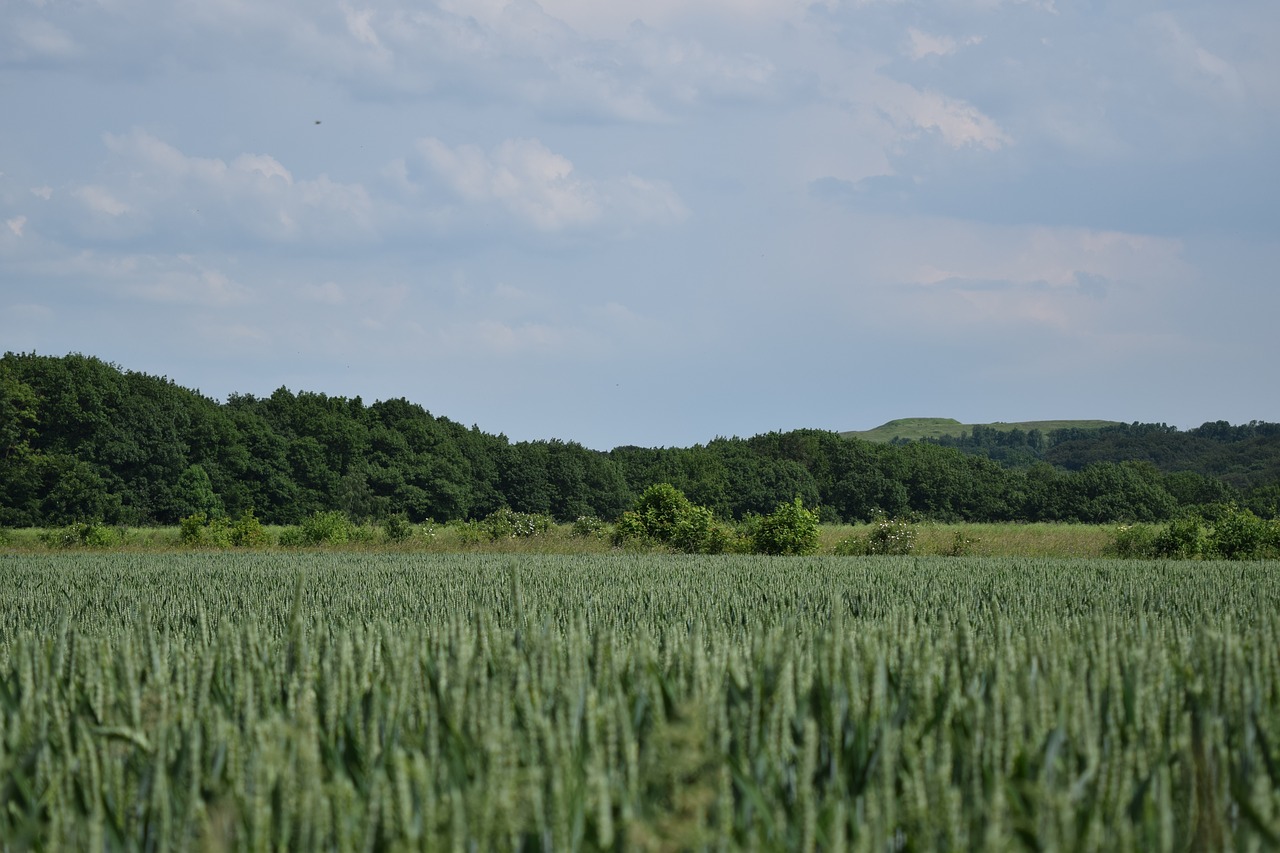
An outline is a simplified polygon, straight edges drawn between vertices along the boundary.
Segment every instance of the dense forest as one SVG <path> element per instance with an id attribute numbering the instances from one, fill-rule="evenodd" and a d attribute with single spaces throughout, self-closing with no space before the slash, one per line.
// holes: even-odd
<path id="1" fill-rule="evenodd" d="M 815 429 L 722 439 L 687 448 L 618 447 L 606 453 L 561 440 L 516 442 L 450 421 L 402 398 L 375 402 L 280 389 L 265 398 L 237 394 L 220 403 L 172 382 L 81 355 L 60 357 L 7 353 L 0 361 L 0 526 L 54 526 L 88 519 L 130 525 L 171 524 L 195 512 L 237 514 L 251 509 L 267 523 L 293 524 L 318 511 L 341 510 L 356 521 L 402 514 L 413 520 L 480 518 L 504 507 L 568 521 L 585 515 L 614 520 L 652 483 L 669 483 L 726 520 L 763 513 L 797 497 L 831 522 L 868 520 L 878 513 L 953 521 L 1160 521 L 1234 502 L 1268 518 L 1280 513 L 1280 423 L 1210 424 L 1185 432 L 1162 425 L 1135 424 L 1087 431 L 1003 432 L 977 426 L 966 438 L 881 445 Z"/>

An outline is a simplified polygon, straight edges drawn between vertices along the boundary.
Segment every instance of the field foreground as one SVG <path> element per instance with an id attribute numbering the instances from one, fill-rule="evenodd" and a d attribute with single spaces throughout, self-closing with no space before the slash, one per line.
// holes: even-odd
<path id="1" fill-rule="evenodd" d="M 973 558 L 808 558 L 297 553 L 0 555 L 0 838 L 4 849 L 654 849 L 970 849 L 1261 850 L 1280 845 L 1280 565 Z"/>

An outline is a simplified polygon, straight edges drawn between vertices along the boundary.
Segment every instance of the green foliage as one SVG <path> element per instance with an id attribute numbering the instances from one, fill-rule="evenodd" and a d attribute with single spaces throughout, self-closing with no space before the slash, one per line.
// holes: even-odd
<path id="1" fill-rule="evenodd" d="M 205 469 L 199 465 L 192 465 L 183 471 L 177 482 L 174 499 L 178 511 L 185 516 L 200 513 L 210 517 L 221 515 L 223 511 L 223 503 L 214 491 L 209 477 Z"/>
<path id="2" fill-rule="evenodd" d="M 465 546 L 477 545 L 492 538 L 487 527 L 477 520 L 471 519 L 454 522 L 454 526 L 456 530 L 459 543 Z"/>
<path id="3" fill-rule="evenodd" d="M 687 510 L 679 517 L 671 531 L 667 544 L 675 551 L 682 553 L 720 554 L 729 549 L 732 537 L 724 526 L 718 524 L 713 513 L 709 508 L 691 504 Z"/>
<path id="4" fill-rule="evenodd" d="M 588 516 L 584 515 L 575 519 L 571 526 L 571 534 L 576 537 L 585 538 L 596 538 L 604 536 L 608 533 L 609 527 L 608 523 L 596 516 Z"/>
<path id="5" fill-rule="evenodd" d="M 648 487 L 632 508 L 620 517 L 614 529 L 614 542 L 619 545 L 634 544 L 660 544 L 680 553 L 723 553 L 728 550 L 733 539 L 728 530 L 718 523 L 711 509 L 693 504 L 683 493 L 667 482 Z"/>
<path id="6" fill-rule="evenodd" d="M 1136 525 L 1118 528 L 1108 554 L 1128 558 L 1151 558 L 1249 560 L 1280 557 L 1280 523 L 1263 521 L 1249 510 L 1230 505 L 1208 505 L 1209 519 L 1202 519 L 1194 514 L 1162 526 Z"/>
<path id="7" fill-rule="evenodd" d="M 357 536 L 357 529 L 342 511 L 317 511 L 300 524 L 301 536 L 301 544 L 311 546 L 320 546 L 343 545 Z"/>
<path id="8" fill-rule="evenodd" d="M 233 547 L 260 547 L 270 544 L 270 538 L 260 521 L 256 517 L 252 508 L 244 510 L 231 526 L 230 537 Z"/>
<path id="9" fill-rule="evenodd" d="M 817 552 L 819 537 L 819 520 L 817 514 L 805 508 L 798 496 L 793 502 L 780 504 L 773 513 L 761 519 L 754 533 L 753 549 L 758 553 L 772 555 L 807 555 Z"/>
<path id="10" fill-rule="evenodd" d="M 1151 525 L 1145 524 L 1131 524 L 1117 527 L 1112 544 L 1107 549 L 1108 554 L 1124 559 L 1142 559 L 1154 556 L 1155 543 L 1160 531 Z"/>
<path id="11" fill-rule="evenodd" d="M 507 508 L 503 508 L 493 512 L 482 521 L 481 525 L 491 540 L 534 537 L 544 535 L 552 528 L 554 522 L 550 516 L 538 513 L 522 513 Z"/>
<path id="12" fill-rule="evenodd" d="M 958 557 L 962 557 L 971 555 L 974 547 L 980 540 L 976 538 L 972 538 L 964 531 L 960 530 L 956 530 L 953 534 L 951 542 L 946 552 L 947 556 Z"/>
<path id="13" fill-rule="evenodd" d="M 100 549 L 109 548 L 119 545 L 123 540 L 123 532 L 97 521 L 91 522 L 78 522 L 59 528 L 41 531 L 39 539 L 50 548 L 69 548 L 78 547 Z"/>
<path id="14" fill-rule="evenodd" d="M 246 510 L 234 521 L 224 516 L 207 517 L 203 512 L 194 513 L 181 519 L 179 523 L 179 542 L 189 547 L 229 548 L 234 547 L 262 547 L 270 544 L 270 538 L 251 508 Z"/>
<path id="15" fill-rule="evenodd" d="M 915 550 L 918 534 L 915 523 L 907 519 L 878 514 L 874 520 L 870 531 L 864 536 L 853 535 L 836 543 L 833 550 L 836 556 L 874 556 L 889 555 L 900 556 L 910 554 Z M 956 548 L 956 543 L 952 542 L 952 548 Z M 961 534 L 957 533 L 958 540 Z"/>
<path id="16" fill-rule="evenodd" d="M 873 555 L 903 555 L 911 553 L 914 549 L 917 537 L 917 530 L 911 521 L 901 518 L 892 518 L 882 515 L 873 521 L 873 528 L 867 538 L 867 553 Z"/>
<path id="17" fill-rule="evenodd" d="M 269 524 L 299 525 L 317 513 L 338 512 L 365 525 L 400 513 L 412 522 L 486 517 L 500 508 L 568 523 L 579 517 L 617 518 L 654 484 L 666 484 L 722 521 L 772 513 L 779 503 L 798 497 L 826 523 L 868 521 L 878 513 L 949 522 L 1051 521 L 1160 524 L 1195 510 L 1211 525 L 1218 505 L 1238 504 L 1264 519 L 1280 513 L 1280 424 L 1209 424 L 1184 432 L 1162 425 L 1122 424 L 1087 430 L 1084 424 L 950 425 L 969 436 L 940 436 L 930 443 L 873 443 L 819 430 L 776 432 L 680 448 L 621 447 L 605 453 L 557 440 L 516 443 L 451 422 L 401 398 L 374 403 L 282 388 L 265 398 L 234 394 L 222 405 L 163 378 L 132 372 L 84 355 L 53 357 L 9 353 L 0 358 L 0 524 L 12 527 L 55 527 L 95 519 L 111 524 L 168 525 L 200 512 L 210 519 L 254 509 Z M 690 517 L 681 531 L 682 547 L 713 548 L 726 536 Z M 637 533 L 669 546 L 676 522 L 655 506 Z M 352 527 L 350 536 L 370 538 L 372 528 Z"/>
<path id="18" fill-rule="evenodd" d="M 404 514 L 397 513 L 388 517 L 383 523 L 385 535 L 388 541 L 399 543 L 406 542 L 412 538 L 414 530 L 413 526 Z"/>
<path id="19" fill-rule="evenodd" d="M 307 546 L 309 543 L 302 527 L 300 526 L 289 526 L 282 530 L 279 535 L 278 540 L 279 545 L 286 548 L 299 548 Z"/>
<path id="20" fill-rule="evenodd" d="M 1191 515 L 1184 518 L 1172 521 L 1156 534 L 1151 544 L 1151 556 L 1173 559 L 1198 559 L 1208 550 L 1208 539 L 1199 517 Z"/>
<path id="21" fill-rule="evenodd" d="M 1215 557 L 1232 560 L 1244 560 L 1261 558 L 1272 547 L 1270 526 L 1247 509 L 1234 509 L 1215 521 L 1208 538 L 1208 552 Z"/>
<path id="22" fill-rule="evenodd" d="M 179 540 L 182 544 L 191 546 L 203 544 L 209 525 L 209 519 L 205 513 L 199 512 L 183 517 L 179 522 Z"/>

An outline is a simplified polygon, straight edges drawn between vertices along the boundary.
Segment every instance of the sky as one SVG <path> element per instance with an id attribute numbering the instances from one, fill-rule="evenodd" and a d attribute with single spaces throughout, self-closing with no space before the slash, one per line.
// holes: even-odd
<path id="1" fill-rule="evenodd" d="M 677 446 L 796 428 L 860 430 L 902 417 L 951 417 L 966 423 L 1085 418 L 1197 426 L 1206 421 L 1280 420 L 1280 4 L 1267 0 L 1102 3 L 1061 0 L 340 0 L 0 0 L 0 350 L 58 356 L 77 351 L 223 398 L 284 388 L 364 399 L 406 398 L 443 417 L 518 441 L 556 438 L 603 450 L 623 445 Z"/>

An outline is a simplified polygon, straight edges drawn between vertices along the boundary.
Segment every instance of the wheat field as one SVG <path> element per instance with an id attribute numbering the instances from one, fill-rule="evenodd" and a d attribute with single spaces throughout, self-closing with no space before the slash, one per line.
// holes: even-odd
<path id="1" fill-rule="evenodd" d="M 25 849 L 252 850 L 1265 850 L 1280 844 L 1280 584 L 1277 563 L 1166 563 L 991 558 L 774 558 L 604 554 L 580 556 L 316 553 L 0 555 L 0 848 Z"/>

